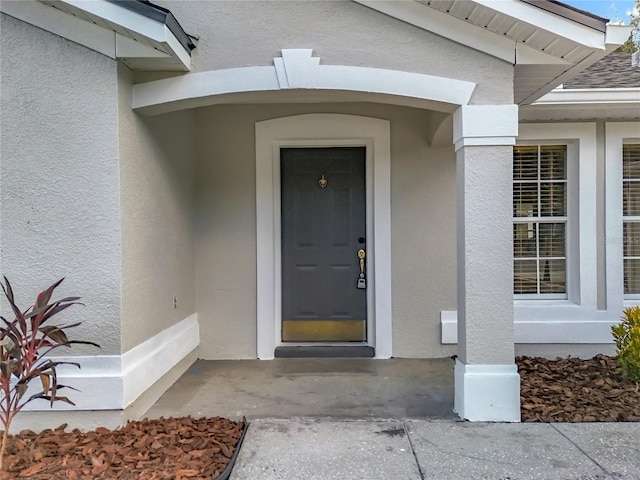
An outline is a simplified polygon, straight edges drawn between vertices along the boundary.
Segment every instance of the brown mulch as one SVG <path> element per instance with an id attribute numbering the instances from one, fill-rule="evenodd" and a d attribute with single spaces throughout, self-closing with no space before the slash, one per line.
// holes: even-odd
<path id="1" fill-rule="evenodd" d="M 134 421 L 117 430 L 99 428 L 94 431 L 83 433 L 78 430 L 65 431 L 65 425 L 38 433 L 26 431 L 10 437 L 4 461 L 7 472 L 0 472 L 0 480 L 17 479 L 49 480 L 54 479 L 81 480 L 97 479 L 148 480 L 211 480 L 219 476 L 231 459 L 243 433 L 244 424 L 220 417 L 194 419 L 190 417 Z M 521 415 L 524 422 L 555 422 L 640 421 L 640 386 L 622 376 L 615 358 L 598 354 L 591 359 L 570 358 L 553 360 L 537 357 L 517 357 L 516 361 L 521 378 Z"/>
<path id="2" fill-rule="evenodd" d="M 517 357 L 516 361 L 521 378 L 521 413 L 522 421 L 529 422 L 599 422 L 640 421 L 640 389 L 638 385 L 622 376 L 614 356 L 598 355 L 590 359 L 568 358 L 564 359 L 550 360 L 538 357 Z"/>
<path id="3" fill-rule="evenodd" d="M 11 436 L 4 462 L 7 473 L 0 474 L 0 479 L 32 479 L 36 480 L 65 479 L 70 480 L 115 479 L 158 480 L 164 479 L 187 480 L 211 480 L 218 476 L 229 462 L 242 435 L 245 424 L 220 417 L 194 419 L 190 417 L 132 421 L 120 430 L 110 430 L 102 427 L 90 432 L 83 433 L 78 430 L 66 432 L 65 425 L 38 433 L 23 431 L 19 435 Z"/>

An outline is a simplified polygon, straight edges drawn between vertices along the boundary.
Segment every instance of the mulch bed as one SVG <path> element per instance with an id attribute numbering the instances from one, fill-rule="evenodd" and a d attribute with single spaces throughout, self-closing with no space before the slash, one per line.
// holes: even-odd
<path id="1" fill-rule="evenodd" d="M 521 413 L 522 421 L 529 422 L 599 422 L 640 421 L 640 389 L 638 385 L 622 376 L 614 356 L 598 355 L 590 359 L 571 358 L 552 360 L 536 357 L 517 357 L 516 361 L 521 378 Z"/>
<path id="2" fill-rule="evenodd" d="M 218 417 L 194 419 L 190 417 L 133 421 L 117 431 L 99 427 L 94 431 L 83 433 L 78 430 L 65 431 L 65 425 L 38 433 L 23 431 L 19 435 L 11 436 L 4 461 L 7 472 L 0 472 L 0 480 L 17 479 L 49 480 L 54 479 L 81 480 L 99 479 L 146 480 L 211 480 L 219 476 L 231 459 L 243 433 L 244 423 Z M 518 357 L 516 361 L 521 377 L 521 420 L 528 422 L 555 422 L 640 421 L 640 387 L 633 382 L 622 377 L 615 358 L 603 355 L 598 355 L 588 360 L 573 358 L 550 360 L 538 357 Z"/>
<path id="3" fill-rule="evenodd" d="M 132 421 L 117 431 L 101 428 L 85 433 L 75 430 L 66 433 L 65 425 L 38 433 L 26 431 L 11 437 L 4 460 L 7 472 L 0 473 L 0 479 L 25 479 L 44 480 L 57 479 L 80 480 L 100 479 L 173 480 L 210 480 L 219 476 L 229 462 L 243 434 L 244 424 L 220 417 L 194 419 L 190 417 Z"/>

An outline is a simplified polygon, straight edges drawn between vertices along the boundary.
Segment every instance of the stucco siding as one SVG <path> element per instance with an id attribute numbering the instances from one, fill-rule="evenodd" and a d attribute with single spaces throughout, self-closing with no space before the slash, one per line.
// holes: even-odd
<path id="1" fill-rule="evenodd" d="M 224 106 L 202 109 L 197 114 L 198 148 L 196 226 L 196 252 L 197 304 L 201 333 L 200 355 L 204 358 L 256 358 L 256 299 L 255 122 L 273 118 L 306 113 L 344 113 L 385 119 L 391 121 L 391 197 L 392 241 L 393 355 L 399 357 L 436 357 L 451 354 L 452 347 L 440 345 L 439 311 L 452 308 L 456 304 L 455 272 L 455 156 L 452 148 L 429 148 L 427 132 L 432 113 L 409 108 L 356 104 L 325 104 L 321 105 L 264 105 Z"/>
<path id="2" fill-rule="evenodd" d="M 426 143 L 421 126 L 424 120 L 425 112 L 412 112 L 423 117 L 421 122 L 419 118 L 406 117 L 406 123 L 398 119 L 392 126 L 392 249 L 393 355 L 397 357 L 438 357 L 453 354 L 455 349 L 440 344 L 440 310 L 446 310 L 446 305 L 456 305 L 455 168 L 455 157 L 451 148 L 430 149 Z"/>
<path id="3" fill-rule="evenodd" d="M 312 49 L 325 65 L 363 66 L 419 73 L 471 81 L 478 84 L 471 103 L 498 104 L 513 103 L 513 66 L 503 61 L 408 24 L 348 0 L 324 2 L 292 1 L 211 1 L 189 2 L 160 0 L 156 3 L 170 9 L 188 33 L 199 36 L 199 43 L 192 55 L 192 71 L 197 72 L 240 67 L 272 65 L 273 58 L 279 56 L 282 49 L 302 48 Z"/>
<path id="4" fill-rule="evenodd" d="M 85 322 L 73 332 L 74 337 L 99 342 L 102 347 L 101 354 L 120 354 L 120 230 L 118 194 L 117 110 L 116 63 L 102 55 L 2 14 L 1 19 L 1 106 L 2 116 L 0 182 L 0 245 L 1 273 L 12 281 L 20 306 L 26 308 L 38 292 L 61 277 L 67 277 L 57 295 L 79 295 L 86 306 L 73 308 L 60 315 L 59 322 L 78 320 Z M 73 354 L 96 354 L 95 349 L 73 348 Z"/>
<path id="5" fill-rule="evenodd" d="M 126 351 L 182 320 L 195 312 L 195 291 L 193 217 L 194 111 L 183 111 L 152 118 L 143 118 L 130 109 L 131 83 L 131 72 L 125 65 L 118 65 L 119 119 L 120 193 L 122 213 L 122 349 Z"/>
<path id="6" fill-rule="evenodd" d="M 199 110 L 197 117 L 199 141 L 196 190 L 197 194 L 195 230 L 196 236 L 196 259 L 197 310 L 199 315 L 201 337 L 200 356 L 206 359 L 219 359 L 256 358 L 256 229 L 254 116 L 258 109 L 250 106 L 229 107 Z"/>

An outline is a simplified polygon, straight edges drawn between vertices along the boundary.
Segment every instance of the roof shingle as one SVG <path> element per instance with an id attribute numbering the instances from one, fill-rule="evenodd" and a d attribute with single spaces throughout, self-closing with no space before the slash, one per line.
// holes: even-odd
<path id="1" fill-rule="evenodd" d="M 640 87 L 640 68 L 633 67 L 631 63 L 631 54 L 620 52 L 613 52 L 595 63 L 580 73 L 572 79 L 564 83 L 563 88 L 568 89 L 609 88 L 617 88 Z"/>

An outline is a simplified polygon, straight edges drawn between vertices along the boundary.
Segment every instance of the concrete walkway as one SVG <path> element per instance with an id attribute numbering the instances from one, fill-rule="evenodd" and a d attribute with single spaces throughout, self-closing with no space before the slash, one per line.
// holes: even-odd
<path id="1" fill-rule="evenodd" d="M 447 358 L 434 360 L 314 359 L 279 359 L 271 361 L 198 361 L 163 396 L 147 413 L 148 417 L 193 415 L 250 419 L 250 425 L 232 475 L 231 480 L 420 480 L 425 479 L 448 480 L 591 480 L 640 480 L 640 423 L 562 424 L 509 424 L 461 422 L 453 412 L 453 362 Z"/>
<path id="2" fill-rule="evenodd" d="M 347 480 L 420 480 L 424 479 L 453 480 L 497 479 L 504 480 L 588 480 L 593 479 L 622 480 L 640 480 L 640 425 L 632 423 L 568 424 L 506 424 L 416 420 L 382 420 L 262 419 L 252 421 L 232 474 L 231 480 Z"/>

